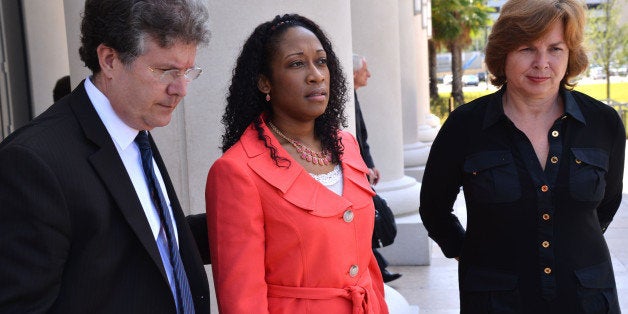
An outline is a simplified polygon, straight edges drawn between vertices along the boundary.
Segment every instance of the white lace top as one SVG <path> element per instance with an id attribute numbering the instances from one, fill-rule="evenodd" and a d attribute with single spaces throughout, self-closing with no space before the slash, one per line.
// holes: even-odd
<path id="1" fill-rule="evenodd" d="M 342 195 L 343 187 L 343 182 L 342 177 L 343 179 L 342 170 L 340 165 L 336 165 L 333 170 L 327 173 L 323 174 L 314 174 L 310 173 L 311 176 L 319 182 L 328 188 L 332 191 L 339 195 Z"/>

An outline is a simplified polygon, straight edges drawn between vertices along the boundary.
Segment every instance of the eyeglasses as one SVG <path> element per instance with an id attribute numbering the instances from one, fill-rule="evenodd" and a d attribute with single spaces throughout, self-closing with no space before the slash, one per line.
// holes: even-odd
<path id="1" fill-rule="evenodd" d="M 202 71 L 202 69 L 198 67 L 188 68 L 182 74 L 182 70 L 177 69 L 163 70 L 159 69 L 155 69 L 150 66 L 146 67 L 154 74 L 159 77 L 159 81 L 165 84 L 169 84 L 175 81 L 178 77 L 183 76 L 187 82 L 189 82 L 199 77 Z"/>

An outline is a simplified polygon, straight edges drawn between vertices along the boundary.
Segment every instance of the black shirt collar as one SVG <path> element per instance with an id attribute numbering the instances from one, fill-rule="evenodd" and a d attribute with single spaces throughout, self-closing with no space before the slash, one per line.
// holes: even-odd
<path id="1" fill-rule="evenodd" d="M 502 97 L 506 90 L 505 84 L 500 90 L 488 96 L 489 97 L 483 125 L 483 130 L 497 123 L 502 119 L 506 119 L 503 108 Z M 571 92 L 564 88 L 561 88 L 560 92 L 565 104 L 565 114 L 586 125 L 586 121 L 582 113 Z"/>

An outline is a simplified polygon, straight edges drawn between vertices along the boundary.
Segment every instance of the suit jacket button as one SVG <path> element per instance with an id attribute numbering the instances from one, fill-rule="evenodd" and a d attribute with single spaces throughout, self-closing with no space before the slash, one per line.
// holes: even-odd
<path id="1" fill-rule="evenodd" d="M 343 215 L 343 220 L 348 223 L 352 221 L 354 217 L 354 214 L 352 210 L 346 210 Z"/>
<path id="2" fill-rule="evenodd" d="M 352 277 L 356 277 L 359 271 L 359 267 L 357 265 L 353 265 L 350 267 L 349 274 Z"/>

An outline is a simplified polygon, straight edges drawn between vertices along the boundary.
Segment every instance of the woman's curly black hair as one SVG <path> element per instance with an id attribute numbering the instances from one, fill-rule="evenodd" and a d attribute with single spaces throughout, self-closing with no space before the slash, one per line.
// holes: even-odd
<path id="1" fill-rule="evenodd" d="M 322 45 L 327 57 L 327 64 L 330 74 L 330 88 L 328 105 L 324 113 L 315 120 L 315 135 L 321 139 L 322 149 L 332 152 L 332 162 L 339 162 L 343 151 L 338 132 L 340 128 L 347 126 L 344 111 L 347 95 L 346 81 L 339 61 L 332 48 L 331 42 L 317 24 L 302 16 L 295 14 L 286 14 L 282 16 L 277 15 L 273 20 L 263 23 L 256 28 L 246 41 L 237 60 L 227 98 L 227 104 L 222 119 L 225 128 L 225 132 L 222 137 L 222 152 L 226 151 L 237 142 L 247 127 L 252 123 L 257 130 L 259 139 L 263 141 L 270 151 L 271 156 L 279 167 L 279 161 L 287 161 L 285 157 L 278 156 L 276 148 L 271 145 L 268 136 L 263 133 L 260 116 L 263 112 L 272 116 L 272 108 L 265 100 L 265 95 L 258 88 L 258 80 L 261 74 L 272 79 L 272 73 L 270 65 L 273 56 L 277 50 L 283 34 L 290 28 L 299 26 L 307 29 L 314 33 Z"/>

